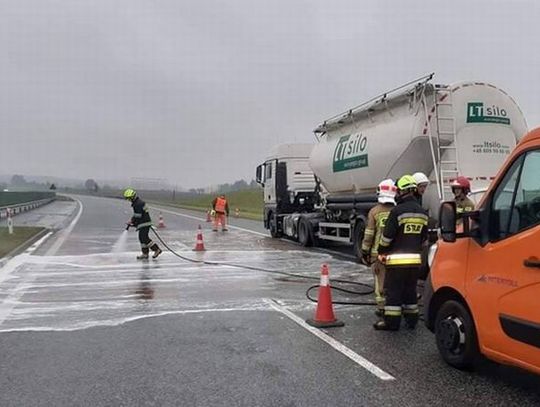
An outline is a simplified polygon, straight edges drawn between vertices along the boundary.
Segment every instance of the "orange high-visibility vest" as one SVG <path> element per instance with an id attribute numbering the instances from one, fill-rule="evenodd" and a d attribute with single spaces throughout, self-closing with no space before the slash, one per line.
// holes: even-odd
<path id="1" fill-rule="evenodd" d="M 219 213 L 225 213 L 226 209 L 226 203 L 227 203 L 226 199 L 219 197 L 218 197 L 216 201 L 215 207 L 215 211 Z"/>

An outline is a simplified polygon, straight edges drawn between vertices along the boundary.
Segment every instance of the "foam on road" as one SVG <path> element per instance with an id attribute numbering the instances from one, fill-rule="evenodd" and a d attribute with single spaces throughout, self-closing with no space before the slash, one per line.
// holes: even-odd
<path id="1" fill-rule="evenodd" d="M 0 306 L 0 316 L 3 310 L 4 317 L 0 325 L 0 331 L 27 330 L 67 330 L 84 329 L 95 326 L 117 325 L 133 319 L 200 309 L 269 309 L 262 298 L 271 295 L 282 282 L 282 276 L 222 265 L 213 266 L 182 261 L 170 253 L 164 253 L 159 259 L 141 262 L 134 259 L 138 252 L 131 252 L 68 256 L 26 256 L 0 285 L 0 298 L 5 298 Z M 181 252 L 183 256 L 217 262 L 232 263 L 281 271 L 289 271 L 317 278 L 321 262 L 329 262 L 336 276 L 343 277 L 355 272 L 355 264 L 332 259 L 329 255 L 287 250 L 262 250 L 209 251 L 202 254 L 188 251 Z M 302 308 L 312 304 L 302 301 Z M 369 282 L 370 276 L 365 274 L 364 281 Z"/>

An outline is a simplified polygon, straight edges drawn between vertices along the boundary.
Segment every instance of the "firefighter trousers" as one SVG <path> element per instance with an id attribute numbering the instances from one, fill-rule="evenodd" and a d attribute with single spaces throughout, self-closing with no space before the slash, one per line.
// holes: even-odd
<path id="1" fill-rule="evenodd" d="M 384 320 L 386 325 L 391 329 L 399 329 L 402 315 L 406 323 L 409 328 L 415 328 L 417 324 L 419 315 L 417 300 L 417 293 L 416 289 L 419 271 L 419 267 L 387 267 L 386 268 L 385 285 L 386 299 L 384 310 Z"/>
<path id="2" fill-rule="evenodd" d="M 378 260 L 374 260 L 371 266 L 374 277 L 374 291 L 375 299 L 377 306 L 377 310 L 384 311 L 385 300 L 384 285 L 386 271 L 385 269 L 385 265 Z"/>
<path id="3" fill-rule="evenodd" d="M 138 228 L 138 233 L 139 241 L 141 246 L 141 250 L 143 254 L 148 254 L 150 249 L 154 251 L 158 250 L 158 245 L 151 240 L 149 236 L 150 226 L 146 226 L 139 229 Z"/>

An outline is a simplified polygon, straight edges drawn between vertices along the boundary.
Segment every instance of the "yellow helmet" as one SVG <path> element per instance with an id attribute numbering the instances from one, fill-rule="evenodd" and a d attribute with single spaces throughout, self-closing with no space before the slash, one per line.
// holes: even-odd
<path id="1" fill-rule="evenodd" d="M 405 191 L 415 189 L 417 188 L 417 184 L 413 176 L 409 175 L 404 175 L 397 181 L 396 186 L 399 191 Z"/>
<path id="2" fill-rule="evenodd" d="M 136 191 L 131 188 L 129 188 L 125 190 L 123 194 L 124 198 L 129 200 L 134 198 L 136 195 Z"/>

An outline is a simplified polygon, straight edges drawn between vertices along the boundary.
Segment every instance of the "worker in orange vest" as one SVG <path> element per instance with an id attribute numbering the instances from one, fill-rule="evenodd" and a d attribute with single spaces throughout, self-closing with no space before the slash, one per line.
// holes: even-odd
<path id="1" fill-rule="evenodd" d="M 214 222 L 213 227 L 213 231 L 218 232 L 218 226 L 221 222 L 222 230 L 224 232 L 228 230 L 227 227 L 226 219 L 229 215 L 229 208 L 227 200 L 224 194 L 219 195 L 221 196 L 215 198 L 212 203 L 213 210 L 215 211 Z"/>

